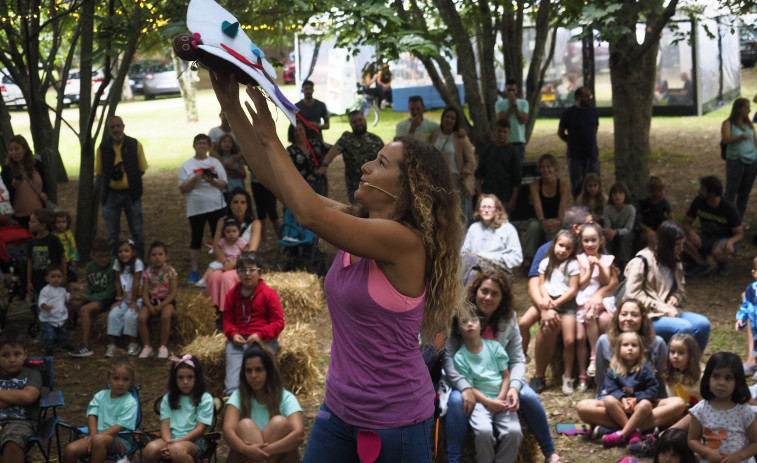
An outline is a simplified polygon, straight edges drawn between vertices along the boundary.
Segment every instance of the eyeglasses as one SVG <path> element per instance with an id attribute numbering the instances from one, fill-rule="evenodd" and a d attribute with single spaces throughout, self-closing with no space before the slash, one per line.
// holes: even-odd
<path id="1" fill-rule="evenodd" d="M 253 273 L 257 272 L 261 270 L 260 268 L 239 268 L 238 267 L 237 272 L 241 274 Z"/>

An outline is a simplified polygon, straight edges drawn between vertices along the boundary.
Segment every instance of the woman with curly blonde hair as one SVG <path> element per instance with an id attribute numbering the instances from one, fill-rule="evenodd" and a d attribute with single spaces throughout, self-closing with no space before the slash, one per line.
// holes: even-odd
<path id="1" fill-rule="evenodd" d="M 438 333 L 448 332 L 452 312 L 463 298 L 458 276 L 459 252 L 462 239 L 459 199 L 446 161 L 435 148 L 408 137 L 399 137 L 380 150 L 375 159 L 364 164 L 359 188 L 354 195 L 360 207 L 347 209 L 343 204 L 315 193 L 296 170 L 277 135 L 275 124 L 261 92 L 255 87 L 246 88 L 254 106 L 246 102 L 252 125 L 240 105 L 236 78 L 210 73 L 216 95 L 255 175 L 291 211 L 299 223 L 339 249 L 324 284 L 332 325 L 331 355 L 325 398 L 314 422 L 303 462 L 321 461 L 325 454 L 335 461 L 354 461 L 380 444 L 380 462 L 408 461 L 430 462 L 432 457 L 434 400 L 435 393 L 418 344 L 419 333 L 424 344 L 431 344 Z"/>
<path id="2" fill-rule="evenodd" d="M 509 223 L 507 214 L 499 198 L 492 194 L 483 194 L 479 196 L 474 216 L 474 221 L 470 226 L 467 232 L 462 249 L 462 258 L 461 275 L 465 286 L 480 272 L 491 269 L 501 270 L 507 274 L 512 280 L 513 268 L 521 264 L 523 260 L 522 250 L 517 231 L 513 225 Z"/>

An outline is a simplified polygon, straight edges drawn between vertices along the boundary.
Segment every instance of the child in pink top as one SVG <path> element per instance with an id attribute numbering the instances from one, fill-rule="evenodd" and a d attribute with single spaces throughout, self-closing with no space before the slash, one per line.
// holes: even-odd
<path id="1" fill-rule="evenodd" d="M 222 231 L 222 238 L 219 240 L 218 244 L 226 260 L 217 260 L 209 264 L 207 269 L 200 280 L 194 285 L 203 288 L 207 287 L 207 280 L 212 273 L 216 270 L 226 270 L 233 269 L 236 265 L 236 259 L 245 249 L 248 243 L 245 239 L 241 237 L 241 228 L 238 222 L 234 218 L 229 218 L 225 220 Z"/>

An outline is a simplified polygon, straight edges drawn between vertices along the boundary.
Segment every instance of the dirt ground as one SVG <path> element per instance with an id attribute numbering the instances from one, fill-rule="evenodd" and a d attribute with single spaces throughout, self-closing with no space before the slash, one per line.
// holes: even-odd
<path id="1" fill-rule="evenodd" d="M 719 125 L 695 130 L 663 124 L 659 127 L 653 124 L 652 139 L 653 156 L 650 162 L 650 172 L 661 177 L 667 186 L 667 194 L 678 217 L 684 215 L 687 205 L 697 192 L 697 178 L 712 173 L 724 178 L 724 163 L 720 160 L 717 144 Z M 713 333 L 706 355 L 725 349 L 744 354 L 746 347 L 745 333 L 733 334 L 733 317 L 740 303 L 740 293 L 750 281 L 749 271 L 752 259 L 757 253 L 751 242 L 753 232 L 747 232 L 747 238 L 738 250 L 729 275 L 704 277 L 688 282 L 689 302 L 687 309 L 707 315 L 711 319 Z M 189 228 L 184 212 L 185 204 L 177 188 L 176 171 L 148 171 L 145 177 L 144 217 L 147 242 L 159 239 L 167 243 L 170 251 L 169 261 L 179 272 L 182 291 L 200 291 L 184 283 L 189 273 L 189 260 L 188 256 Z M 84 424 L 86 406 L 95 392 L 105 386 L 105 369 L 108 361 L 103 358 L 104 346 L 94 346 L 95 355 L 89 358 L 75 359 L 56 353 L 56 386 L 63 390 L 67 405 L 60 410 L 64 422 Z M 169 363 L 154 358 L 136 361 L 137 384 L 142 384 L 143 428 L 151 430 L 158 429 L 158 417 L 150 410 L 154 399 L 165 394 Z M 621 449 L 607 450 L 580 437 L 555 436 L 557 449 L 567 462 L 615 462 L 626 453 Z M 554 431 L 554 424 L 561 422 L 576 422 L 575 405 L 581 399 L 591 397 L 592 393 L 577 393 L 570 397 L 563 396 L 556 383 L 550 383 L 542 398 Z M 538 155 L 548 151 L 557 154 L 561 163 L 565 160 L 564 145 L 556 138 L 556 120 L 553 129 L 537 132 L 528 147 L 528 157 L 535 160 Z M 342 159 L 337 158 L 329 171 L 332 198 L 345 200 Z M 59 186 L 62 208 L 71 211 L 75 203 L 77 183 L 73 181 Z M 306 433 L 309 429 L 323 395 L 322 391 L 315 397 L 301 399 L 306 419 Z M 602 152 L 612 151 L 612 124 L 604 124 L 600 127 L 599 141 Z M 615 180 L 611 155 L 603 155 L 602 170 L 603 183 L 606 189 Z M 261 250 L 268 264 L 275 258 L 275 241 L 269 227 Z M 516 279 L 516 294 L 521 313 L 528 305 L 525 279 L 519 275 Z M 322 365 L 328 365 L 330 336 L 323 336 L 319 342 Z M 317 323 L 317 331 L 330 333 L 330 322 L 325 306 Z M 29 317 L 23 314 L 11 318 L 9 326 L 24 329 Z M 42 351 L 40 344 L 30 344 L 30 355 L 40 355 Z M 754 201 L 746 221 L 755 227 Z M 74 342 L 80 341 L 80 333 L 76 331 L 71 334 Z M 527 376 L 532 376 L 534 366 L 531 362 Z M 562 168 L 562 176 L 567 182 L 567 170 Z M 226 449 L 222 447 L 221 454 L 225 460 Z M 100 234 L 105 233 L 101 222 Z M 679 119 L 683 126 L 687 119 Z"/>

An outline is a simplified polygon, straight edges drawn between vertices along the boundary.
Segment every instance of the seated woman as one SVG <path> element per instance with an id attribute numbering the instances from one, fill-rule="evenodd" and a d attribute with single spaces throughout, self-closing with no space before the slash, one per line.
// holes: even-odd
<path id="1" fill-rule="evenodd" d="M 701 351 L 704 352 L 710 333 L 710 322 L 704 315 L 680 310 L 686 304 L 686 294 L 684 284 L 684 271 L 679 258 L 686 240 L 684 230 L 675 222 L 669 220 L 664 222 L 658 227 L 655 244 L 640 251 L 637 256 L 629 261 L 624 272 L 627 279 L 625 293 L 625 297 L 636 299 L 648 310 L 656 332 L 667 342 L 675 333 L 690 333 L 696 339 Z"/>
<path id="2" fill-rule="evenodd" d="M 245 251 L 257 252 L 261 240 L 261 222 L 255 218 L 252 212 L 252 203 L 249 193 L 243 188 L 236 188 L 231 191 L 229 205 L 226 216 L 219 219 L 216 228 L 213 241 L 214 245 L 213 250 L 217 259 L 222 262 L 228 260 L 218 244 L 220 240 L 224 222 L 228 218 L 235 219 L 241 228 L 241 236 L 247 243 Z M 223 269 L 216 270 L 208 277 L 205 294 L 220 311 L 224 311 L 226 294 L 240 282 L 234 263 L 228 262 Z"/>
<path id="3" fill-rule="evenodd" d="M 537 440 L 547 463 L 557 463 L 562 461 L 561 457 L 556 453 L 547 418 L 543 407 L 537 395 L 526 383 L 524 379 L 526 367 L 517 320 L 516 308 L 511 282 L 503 272 L 496 270 L 488 270 L 478 275 L 468 287 L 466 298 L 469 303 L 475 304 L 477 313 L 484 318 L 482 325 L 482 338 L 494 340 L 502 345 L 509 357 L 510 380 L 507 401 L 511 406 L 511 410 L 522 410 L 524 419 Z M 473 392 L 465 378 L 455 369 L 453 357 L 462 344 L 461 336 L 453 334 L 447 344 L 444 362 L 445 378 L 453 389 L 449 398 L 445 425 L 447 442 L 448 462 L 461 462 L 462 450 L 468 428 L 468 423 L 466 415 L 470 414 L 476 402 Z"/>
<path id="4" fill-rule="evenodd" d="M 632 299 L 626 299 L 615 312 L 610 326 L 607 332 L 600 337 L 596 346 L 596 375 L 595 380 L 598 385 L 603 385 L 612 357 L 611 346 L 622 332 L 637 332 L 646 348 L 646 360 L 655 372 L 659 385 L 664 384 L 661 374 L 666 363 L 667 351 L 667 346 L 661 337 L 656 335 L 649 318 L 647 309 L 636 300 Z M 667 394 L 661 386 L 658 401 L 651 414 L 639 425 L 642 432 L 657 426 L 661 427 L 670 425 L 680 418 L 686 407 L 684 401 L 679 397 L 667 397 Z M 605 391 L 599 386 L 595 399 L 588 399 L 580 401 L 576 406 L 579 418 L 586 423 L 606 427 L 605 433 L 613 431 L 617 428 L 617 423 L 608 415 L 604 401 Z"/>
<path id="5" fill-rule="evenodd" d="M 478 204 L 474 216 L 474 221 L 469 228 L 463 244 L 461 270 L 464 284 L 468 284 L 479 272 L 491 269 L 502 270 L 512 278 L 512 269 L 522 263 L 522 253 L 517 231 L 514 226 L 507 221 L 507 215 L 501 202 L 494 194 L 484 194 L 479 196 Z"/>
<path id="6" fill-rule="evenodd" d="M 22 226 L 28 229 L 29 220 L 32 212 L 43 207 L 47 197 L 47 184 L 42 163 L 36 159 L 26 139 L 21 135 L 16 135 L 10 138 L 8 146 L 9 155 L 1 174 L 3 181 L 9 190 L 10 201 L 14 209 L 13 218 Z"/>
<path id="7" fill-rule="evenodd" d="M 554 156 L 550 154 L 544 154 L 539 158 L 538 167 L 541 178 L 529 184 L 529 190 L 536 218 L 529 221 L 524 237 L 523 250 L 525 267 L 529 268 L 539 245 L 551 240 L 560 228 L 562 217 L 567 207 L 569 196 L 569 182 L 562 182 L 557 175 L 557 162 Z"/>
<path id="8" fill-rule="evenodd" d="M 230 397 L 226 407 L 223 423 L 223 434 L 229 449 L 228 463 L 237 463 L 258 461 L 299 462 L 298 447 L 305 439 L 303 415 L 302 410 L 295 396 L 282 387 L 281 378 L 273 352 L 255 342 L 245 353 L 239 376 L 239 387 Z"/>

